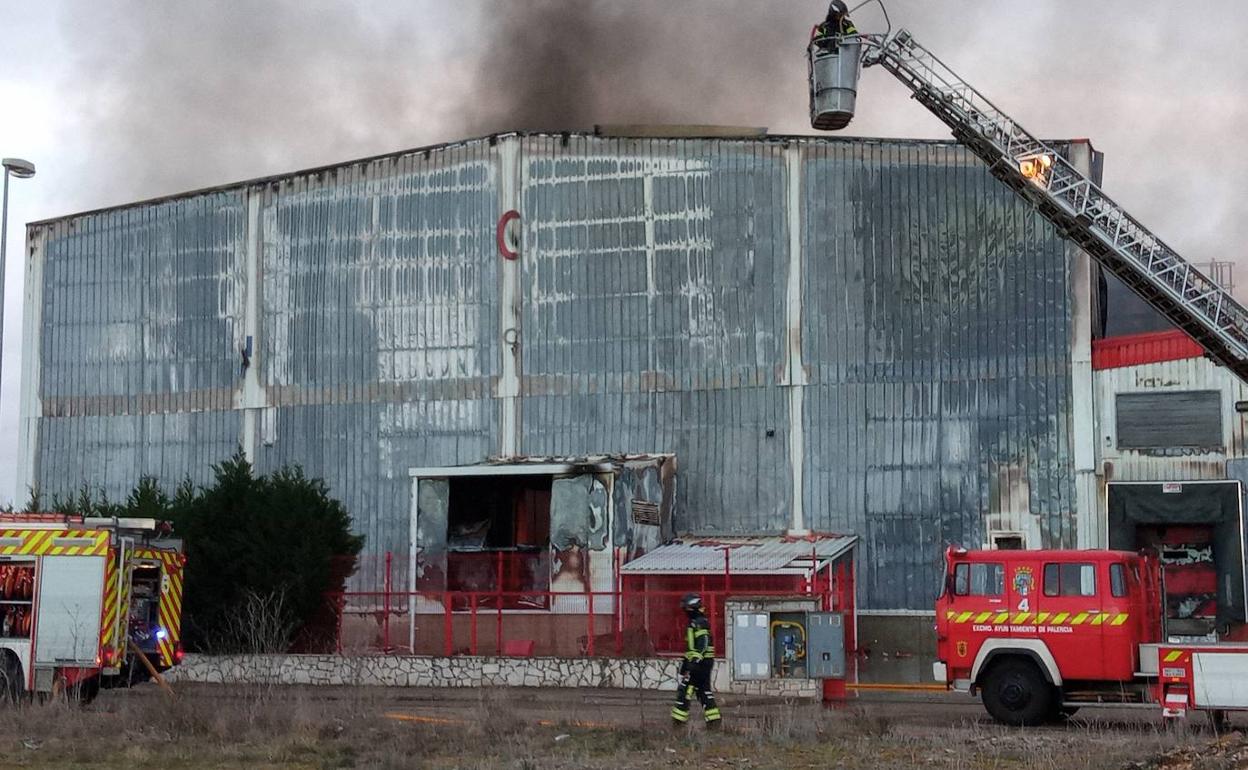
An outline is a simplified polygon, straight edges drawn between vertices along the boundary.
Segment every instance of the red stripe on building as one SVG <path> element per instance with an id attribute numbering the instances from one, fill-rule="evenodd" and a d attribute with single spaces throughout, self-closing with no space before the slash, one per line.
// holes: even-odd
<path id="1" fill-rule="evenodd" d="M 1094 370 L 1100 370 L 1203 357 L 1204 349 L 1180 329 L 1161 332 L 1120 336 L 1092 341 L 1092 361 Z"/>

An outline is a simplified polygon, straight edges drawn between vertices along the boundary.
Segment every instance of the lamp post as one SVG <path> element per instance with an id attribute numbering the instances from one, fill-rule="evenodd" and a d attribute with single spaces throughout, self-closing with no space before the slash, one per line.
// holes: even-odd
<path id="1" fill-rule="evenodd" d="M 16 158 L 3 158 L 0 162 L 3 166 L 4 172 L 3 195 L 3 203 L 0 209 L 0 383 L 2 383 L 3 363 L 3 343 L 5 296 L 5 281 L 7 238 L 8 193 L 10 175 L 19 178 L 29 178 L 35 175 L 35 165 L 27 160 Z"/>

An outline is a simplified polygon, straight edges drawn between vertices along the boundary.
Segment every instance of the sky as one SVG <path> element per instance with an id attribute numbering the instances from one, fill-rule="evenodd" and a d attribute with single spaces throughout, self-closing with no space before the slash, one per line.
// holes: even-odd
<path id="1" fill-rule="evenodd" d="M 510 129 L 588 129 L 599 123 L 685 123 L 766 126 L 774 133 L 808 133 L 804 46 L 811 26 L 827 6 L 819 0 L 414 0 L 406 2 L 298 0 L 0 0 L 0 156 L 31 159 L 39 170 L 33 179 L 11 181 L 0 396 L 0 503 L 25 500 L 15 475 L 26 222 L 152 197 Z M 1248 124 L 1248 17 L 1233 0 L 1191 0 L 1183 4 L 1140 0 L 888 0 L 889 16 L 1034 134 L 1048 138 L 1089 138 L 1106 156 L 1104 189 L 1190 261 L 1233 260 L 1239 280 L 1247 284 L 1248 195 L 1239 192 L 1248 167 L 1240 133 Z M 948 139 L 948 131 L 877 67 L 864 73 L 856 121 L 843 134 Z M 860 29 L 882 32 L 886 21 L 873 4 L 854 14 Z"/>

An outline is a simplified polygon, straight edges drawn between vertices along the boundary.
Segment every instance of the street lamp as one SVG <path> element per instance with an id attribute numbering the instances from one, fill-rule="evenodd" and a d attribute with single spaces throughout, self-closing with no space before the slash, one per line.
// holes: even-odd
<path id="1" fill-rule="evenodd" d="M 5 158 L 0 161 L 4 169 L 3 200 L 2 211 L 0 211 L 0 382 L 2 382 L 3 362 L 4 303 L 7 236 L 7 219 L 9 180 L 10 175 L 19 178 L 29 178 L 35 175 L 35 165 L 29 161 L 17 158 Z"/>

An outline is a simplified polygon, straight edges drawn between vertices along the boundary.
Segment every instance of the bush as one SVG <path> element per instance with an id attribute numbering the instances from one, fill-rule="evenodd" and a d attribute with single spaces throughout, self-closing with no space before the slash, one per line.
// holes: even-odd
<path id="1" fill-rule="evenodd" d="M 215 483 L 197 489 L 187 480 L 169 497 L 155 479 L 143 478 L 123 503 L 115 503 L 84 490 L 74 499 L 53 501 L 53 510 L 62 513 L 153 518 L 172 522 L 175 535 L 183 539 L 188 561 L 184 588 L 183 641 L 188 650 L 219 653 L 284 651 L 294 645 L 306 651 L 324 650 L 332 646 L 334 616 L 325 595 L 342 590 L 362 547 L 364 538 L 351 534 L 351 518 L 344 506 L 330 495 L 328 487 L 322 480 L 308 478 L 298 466 L 258 476 L 242 452 L 214 467 Z"/>

